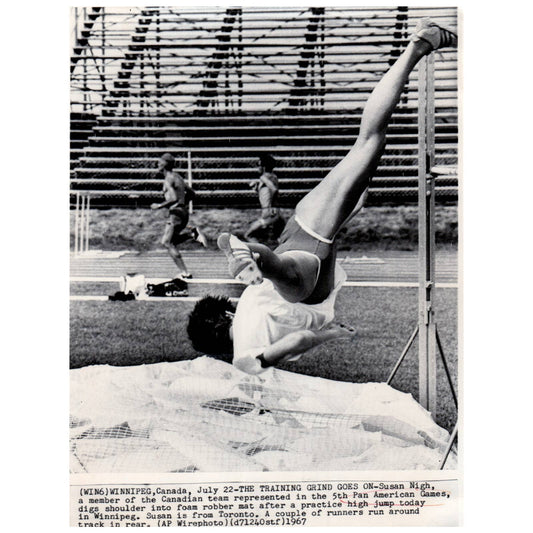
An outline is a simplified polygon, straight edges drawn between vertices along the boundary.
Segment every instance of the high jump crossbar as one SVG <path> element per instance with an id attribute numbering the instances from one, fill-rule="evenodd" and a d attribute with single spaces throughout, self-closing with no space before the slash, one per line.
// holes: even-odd
<path id="1" fill-rule="evenodd" d="M 419 402 L 435 419 L 437 408 L 437 351 L 441 358 L 456 408 L 458 407 L 458 399 L 437 329 L 434 310 L 435 271 L 435 179 L 438 175 L 453 174 L 457 171 L 449 167 L 435 166 L 435 76 L 434 53 L 424 57 L 419 66 L 418 111 L 418 241 L 418 322 L 388 379 L 387 384 L 391 383 L 413 343 L 418 335 L 419 393 Z M 440 467 L 443 468 L 458 431 L 456 423 Z"/>

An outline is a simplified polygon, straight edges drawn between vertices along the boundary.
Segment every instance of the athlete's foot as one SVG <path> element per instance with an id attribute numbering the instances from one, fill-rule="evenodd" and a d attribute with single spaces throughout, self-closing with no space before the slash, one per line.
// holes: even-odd
<path id="1" fill-rule="evenodd" d="M 262 273 L 258 267 L 253 255 L 251 251 L 246 244 L 241 241 L 236 237 L 227 233 L 222 233 L 217 240 L 217 244 L 220 250 L 224 252 L 228 261 L 228 267 L 230 275 L 236 279 L 247 285 L 255 285 L 261 283 L 263 279 Z"/>
<path id="2" fill-rule="evenodd" d="M 353 342 L 355 342 L 357 335 L 355 328 L 351 326 L 340 323 L 332 323 L 331 328 L 337 331 L 339 338 L 344 338 Z"/>
<path id="3" fill-rule="evenodd" d="M 203 247 L 207 248 L 208 243 L 206 237 L 203 233 L 198 227 L 194 227 L 192 231 L 193 231 L 193 235 L 195 240 L 200 243 Z"/>
<path id="4" fill-rule="evenodd" d="M 192 274 L 188 272 L 183 272 L 179 274 L 179 277 L 183 279 L 192 279 Z"/>
<path id="5" fill-rule="evenodd" d="M 418 22 L 414 34 L 410 37 L 413 42 L 425 41 L 430 45 L 432 50 L 437 50 L 443 48 L 457 48 L 457 34 L 436 24 L 428 18 L 423 18 Z"/>

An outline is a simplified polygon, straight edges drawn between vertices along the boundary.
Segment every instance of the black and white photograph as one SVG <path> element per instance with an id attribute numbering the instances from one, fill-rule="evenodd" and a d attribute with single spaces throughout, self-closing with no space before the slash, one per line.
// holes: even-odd
<path id="1" fill-rule="evenodd" d="M 458 7 L 342 6 L 70 7 L 69 288 L 69 465 L 71 484 L 70 525 L 262 526 L 459 525 L 462 471 L 461 282 L 461 19 Z"/>

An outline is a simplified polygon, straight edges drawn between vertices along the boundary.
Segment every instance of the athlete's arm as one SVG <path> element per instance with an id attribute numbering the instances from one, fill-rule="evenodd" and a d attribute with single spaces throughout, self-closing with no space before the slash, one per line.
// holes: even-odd
<path id="1" fill-rule="evenodd" d="M 196 198 L 196 193 L 191 187 L 186 184 L 184 184 L 185 192 L 185 201 L 187 202 Z"/>
<path id="2" fill-rule="evenodd" d="M 171 205 L 176 203 L 177 199 L 172 199 L 174 200 L 168 200 L 164 202 L 160 203 L 155 203 L 151 204 L 151 209 L 159 209 L 164 208 L 172 206 Z"/>
<path id="3" fill-rule="evenodd" d="M 278 188 L 278 186 L 269 178 L 268 174 L 262 174 L 259 179 L 261 183 L 262 183 L 270 189 L 272 193 L 273 193 L 277 192 Z"/>
<path id="4" fill-rule="evenodd" d="M 263 368 L 275 365 L 286 360 L 295 355 L 303 353 L 329 340 L 347 338 L 353 338 L 355 333 L 353 328 L 339 324 L 336 324 L 327 329 L 318 331 L 308 330 L 304 330 L 291 333 L 280 339 L 265 349 L 263 353 L 258 358 Z"/>
<path id="5" fill-rule="evenodd" d="M 165 201 L 160 203 L 155 203 L 151 204 L 151 209 L 155 210 L 169 207 L 174 204 L 178 201 L 178 197 L 177 184 L 173 181 L 165 181 L 163 190 L 165 197 Z"/>

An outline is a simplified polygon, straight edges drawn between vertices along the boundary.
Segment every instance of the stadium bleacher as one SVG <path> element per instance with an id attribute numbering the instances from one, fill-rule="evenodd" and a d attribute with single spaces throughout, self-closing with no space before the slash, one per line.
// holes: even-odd
<path id="1" fill-rule="evenodd" d="M 343 157 L 356 138 L 363 106 L 374 85 L 406 46 L 412 29 L 421 17 L 428 16 L 446 26 L 457 27 L 456 8 L 333 8 L 119 8 L 73 8 L 73 39 L 71 69 L 71 191 L 91 194 L 91 206 L 147 205 L 160 196 L 162 180 L 156 173 L 156 158 L 168 151 L 176 157 L 178 168 L 198 193 L 197 206 L 239 205 L 256 206 L 256 195 L 248 186 L 250 179 L 257 176 L 257 156 L 266 151 L 276 158 L 276 172 L 280 179 L 280 205 L 292 206 Z M 414 72 L 390 125 L 387 147 L 370 189 L 369 204 L 417 202 L 418 140 L 417 113 L 417 76 Z M 456 51 L 440 51 L 436 53 L 435 100 L 436 164 L 457 164 L 458 138 L 458 80 Z M 457 176 L 444 175 L 435 180 L 438 202 L 456 202 L 458 194 Z"/>

